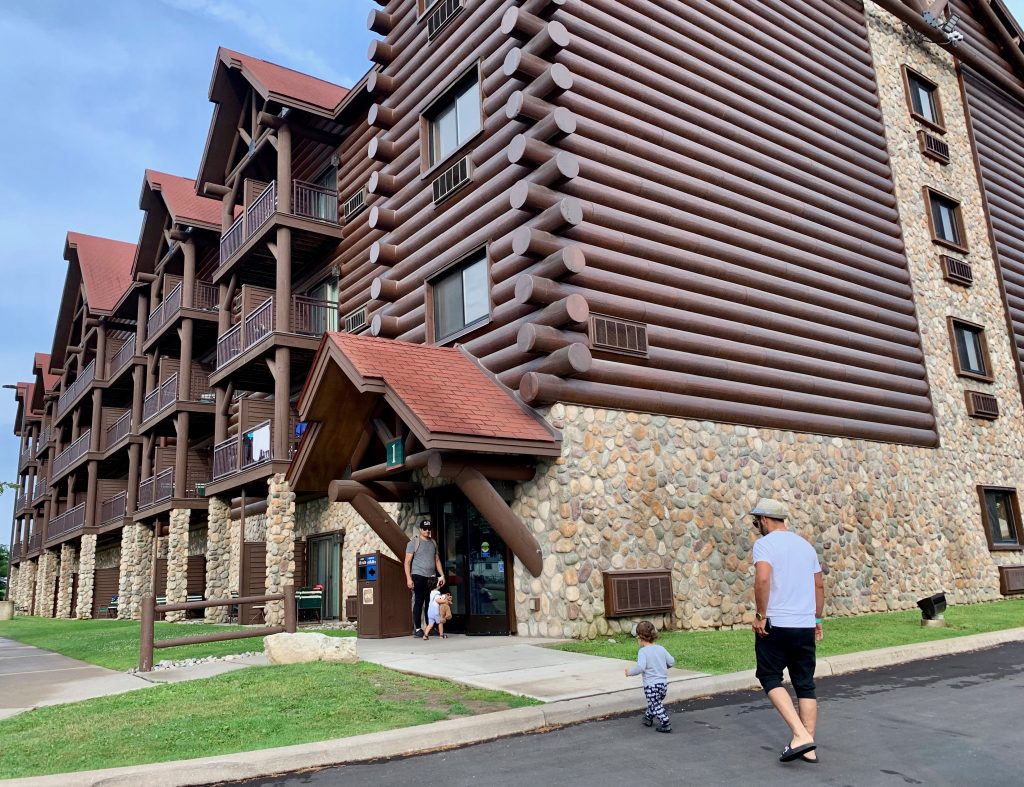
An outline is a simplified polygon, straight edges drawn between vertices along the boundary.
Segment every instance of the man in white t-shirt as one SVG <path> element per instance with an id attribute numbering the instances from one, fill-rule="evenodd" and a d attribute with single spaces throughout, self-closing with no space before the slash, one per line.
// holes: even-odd
<path id="1" fill-rule="evenodd" d="M 816 642 L 821 640 L 824 591 L 821 567 L 814 547 L 800 536 L 787 530 L 788 509 L 784 503 L 763 497 L 752 511 L 753 523 L 761 535 L 753 547 L 754 583 L 756 610 L 752 626 L 755 633 L 756 675 L 772 703 L 791 730 L 791 739 L 778 758 L 784 762 L 800 759 L 812 763 L 818 763 L 814 738 L 817 714 L 814 674 L 816 663 Z M 782 683 L 783 668 L 788 670 L 798 700 L 799 712 Z"/>

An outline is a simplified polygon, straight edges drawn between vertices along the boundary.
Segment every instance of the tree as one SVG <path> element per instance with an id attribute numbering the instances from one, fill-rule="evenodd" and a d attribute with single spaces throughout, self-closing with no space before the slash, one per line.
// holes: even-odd
<path id="1" fill-rule="evenodd" d="M 7 546 L 0 544 L 0 600 L 6 599 L 7 593 L 7 586 L 9 566 L 9 550 Z"/>

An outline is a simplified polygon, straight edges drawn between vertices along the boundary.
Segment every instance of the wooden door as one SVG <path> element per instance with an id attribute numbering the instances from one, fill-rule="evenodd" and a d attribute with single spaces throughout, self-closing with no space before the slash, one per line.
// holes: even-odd
<path id="1" fill-rule="evenodd" d="M 266 595 L 266 544 L 263 540 L 256 542 L 244 542 L 242 546 L 241 585 L 240 596 L 261 596 Z M 253 624 L 262 622 L 261 610 L 254 609 L 254 605 L 244 604 L 240 606 L 239 624 Z"/>

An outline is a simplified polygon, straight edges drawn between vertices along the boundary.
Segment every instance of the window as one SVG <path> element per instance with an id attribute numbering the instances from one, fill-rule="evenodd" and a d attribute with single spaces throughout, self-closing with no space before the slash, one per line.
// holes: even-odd
<path id="1" fill-rule="evenodd" d="M 481 107 L 481 96 L 478 73 L 475 68 L 429 108 L 425 115 L 428 126 L 428 162 L 431 167 L 447 158 L 482 129 Z"/>
<path id="2" fill-rule="evenodd" d="M 982 512 L 982 519 L 990 549 L 995 550 L 1013 549 L 1018 550 L 1022 548 L 1020 524 L 1020 513 L 1015 489 L 1010 488 L 978 486 Z"/>
<path id="3" fill-rule="evenodd" d="M 966 251 L 966 244 L 963 232 L 963 226 L 959 203 L 951 198 L 930 189 L 926 189 L 926 194 L 929 211 L 929 218 L 933 241 L 940 244 L 962 251 Z"/>
<path id="4" fill-rule="evenodd" d="M 937 85 L 920 74 L 904 66 L 905 88 L 912 117 L 940 132 L 944 131 L 944 127 L 940 104 L 938 98 L 938 89 Z"/>
<path id="5" fill-rule="evenodd" d="M 989 360 L 987 344 L 983 327 L 954 318 L 949 318 L 949 325 L 954 347 L 954 358 L 957 375 L 991 381 L 991 368 Z"/>
<path id="6" fill-rule="evenodd" d="M 465 330 L 486 320 L 489 316 L 490 304 L 486 251 L 482 250 L 466 261 L 444 272 L 432 282 L 431 291 L 433 306 L 433 335 L 436 342 L 444 341 Z"/>

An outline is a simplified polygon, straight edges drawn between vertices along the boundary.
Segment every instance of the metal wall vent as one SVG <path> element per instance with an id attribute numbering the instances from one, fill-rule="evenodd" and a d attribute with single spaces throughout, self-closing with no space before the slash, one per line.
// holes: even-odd
<path id="1" fill-rule="evenodd" d="M 429 11 L 427 19 L 428 36 L 428 40 L 432 39 L 438 35 L 458 14 L 463 9 L 463 0 L 438 0 L 433 8 Z"/>
<path id="2" fill-rule="evenodd" d="M 596 314 L 592 314 L 589 323 L 589 336 L 592 348 L 602 350 L 644 357 L 648 356 L 647 328 L 646 324 Z"/>
<path id="3" fill-rule="evenodd" d="M 352 312 L 345 316 L 345 332 L 352 333 L 359 333 L 366 329 L 367 325 L 367 319 L 366 308 L 362 307 Z"/>
<path id="4" fill-rule="evenodd" d="M 966 399 L 968 414 L 972 417 L 988 419 L 996 419 L 999 415 L 998 402 L 996 397 L 986 393 L 971 391 L 967 391 L 965 395 Z"/>
<path id="5" fill-rule="evenodd" d="M 367 196 L 366 187 L 362 188 L 346 200 L 343 207 L 343 215 L 346 222 L 366 207 L 366 200 Z"/>
<path id="6" fill-rule="evenodd" d="M 1002 595 L 1010 595 L 1020 593 L 1024 593 L 1024 566 L 999 566 L 1000 582 L 1000 591 Z"/>
<path id="7" fill-rule="evenodd" d="M 922 153 L 927 156 L 939 161 L 944 164 L 948 164 L 950 160 L 950 152 L 948 144 L 944 142 L 936 136 L 924 131 L 919 131 L 919 137 Z"/>
<path id="8" fill-rule="evenodd" d="M 973 277 L 971 265 L 967 262 L 948 255 L 941 255 L 941 261 L 944 278 L 953 282 L 969 286 L 973 283 Z"/>
<path id="9" fill-rule="evenodd" d="M 468 156 L 461 159 L 435 179 L 432 184 L 434 205 L 447 199 L 452 194 L 470 182 L 471 174 L 471 164 Z"/>
<path id="10" fill-rule="evenodd" d="M 673 596 L 671 584 L 671 572 L 667 570 L 645 570 L 617 571 L 611 570 L 603 572 L 605 603 L 605 613 L 607 617 L 626 616 L 673 611 Z"/>

